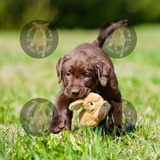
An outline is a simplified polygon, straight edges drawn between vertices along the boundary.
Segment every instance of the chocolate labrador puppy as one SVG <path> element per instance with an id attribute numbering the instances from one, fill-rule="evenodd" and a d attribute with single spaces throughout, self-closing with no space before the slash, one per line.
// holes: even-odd
<path id="1" fill-rule="evenodd" d="M 116 29 L 124 25 L 128 22 L 126 20 L 122 20 L 115 23 L 110 26 L 103 31 L 93 43 L 89 44 L 90 43 L 85 43 L 76 47 L 76 48 L 69 53 L 60 58 L 57 63 L 57 72 L 59 83 L 63 81 L 61 88 L 61 90 L 58 95 L 56 102 L 55 107 L 53 114 L 52 120 L 49 127 L 49 131 L 53 133 L 59 133 L 63 129 L 71 130 L 72 112 L 68 108 L 69 104 L 75 100 L 84 98 L 91 92 L 99 92 L 100 95 L 111 104 L 112 107 L 109 114 L 108 123 L 109 127 L 114 128 L 114 126 L 122 127 L 122 113 L 121 98 L 121 94 L 118 87 L 118 84 L 113 65 L 110 59 L 107 54 L 103 52 L 101 48 L 106 38 Z M 106 123 L 106 120 L 102 120 L 101 124 Z"/>

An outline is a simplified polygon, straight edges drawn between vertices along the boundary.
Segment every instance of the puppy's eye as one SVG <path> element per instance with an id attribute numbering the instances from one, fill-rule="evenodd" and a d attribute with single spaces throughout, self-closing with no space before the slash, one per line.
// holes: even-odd
<path id="1" fill-rule="evenodd" d="M 90 104 L 93 105 L 92 101 Z"/>
<path id="2" fill-rule="evenodd" d="M 68 72 L 67 71 L 66 76 L 71 76 L 71 74 L 72 73 Z"/>
<path id="3" fill-rule="evenodd" d="M 90 75 L 87 73 L 82 74 L 84 75 L 84 78 L 90 78 Z"/>

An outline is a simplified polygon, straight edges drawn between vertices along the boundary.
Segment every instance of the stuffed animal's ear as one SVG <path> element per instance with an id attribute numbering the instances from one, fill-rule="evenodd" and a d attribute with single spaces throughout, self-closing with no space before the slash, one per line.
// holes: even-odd
<path id="1" fill-rule="evenodd" d="M 105 87 L 106 85 L 107 87 L 107 83 L 111 72 L 111 68 L 109 64 L 108 64 L 103 61 L 101 62 L 96 65 L 96 69 L 99 81 L 101 85 Z"/>
<path id="2" fill-rule="evenodd" d="M 104 105 L 105 105 L 108 111 L 108 113 L 111 107 L 111 105 L 106 101 L 104 101 Z"/>
<path id="3" fill-rule="evenodd" d="M 83 100 L 79 100 L 72 102 L 69 106 L 69 110 L 71 110 L 71 111 L 80 109 L 80 108 L 83 104 Z"/>
<path id="4" fill-rule="evenodd" d="M 111 105 L 106 101 L 105 100 L 102 107 L 101 105 L 101 107 L 98 114 L 98 118 L 100 121 L 104 119 L 108 113 L 111 107 Z"/>

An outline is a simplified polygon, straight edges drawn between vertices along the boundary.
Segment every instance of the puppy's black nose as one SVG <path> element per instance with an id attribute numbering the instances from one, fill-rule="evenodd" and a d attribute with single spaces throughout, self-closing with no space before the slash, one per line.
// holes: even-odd
<path id="1" fill-rule="evenodd" d="M 72 91 L 72 96 L 77 97 L 79 95 L 80 91 L 78 88 L 73 88 Z"/>

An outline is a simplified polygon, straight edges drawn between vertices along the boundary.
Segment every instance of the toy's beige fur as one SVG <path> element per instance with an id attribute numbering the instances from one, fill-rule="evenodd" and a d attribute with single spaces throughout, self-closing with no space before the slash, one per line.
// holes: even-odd
<path id="1" fill-rule="evenodd" d="M 42 52 L 41 50 L 42 57 L 46 56 L 45 55 L 45 53 L 47 42 L 47 38 L 45 34 L 46 30 L 46 28 L 49 24 L 50 23 L 43 24 L 39 24 L 35 22 L 31 23 L 35 26 L 35 31 L 32 42 L 31 42 L 30 46 L 33 47 L 35 44 L 36 50 L 38 53 L 41 47 Z"/>
<path id="2" fill-rule="evenodd" d="M 95 93 L 90 93 L 86 98 L 75 101 L 70 104 L 69 109 L 72 110 L 76 110 L 80 108 L 82 105 L 83 109 L 79 114 L 79 122 L 83 125 L 88 126 L 92 128 L 96 127 L 99 123 L 101 121 L 105 118 L 110 109 L 110 104 L 106 101 L 104 101 L 102 97 L 99 95 Z"/>

